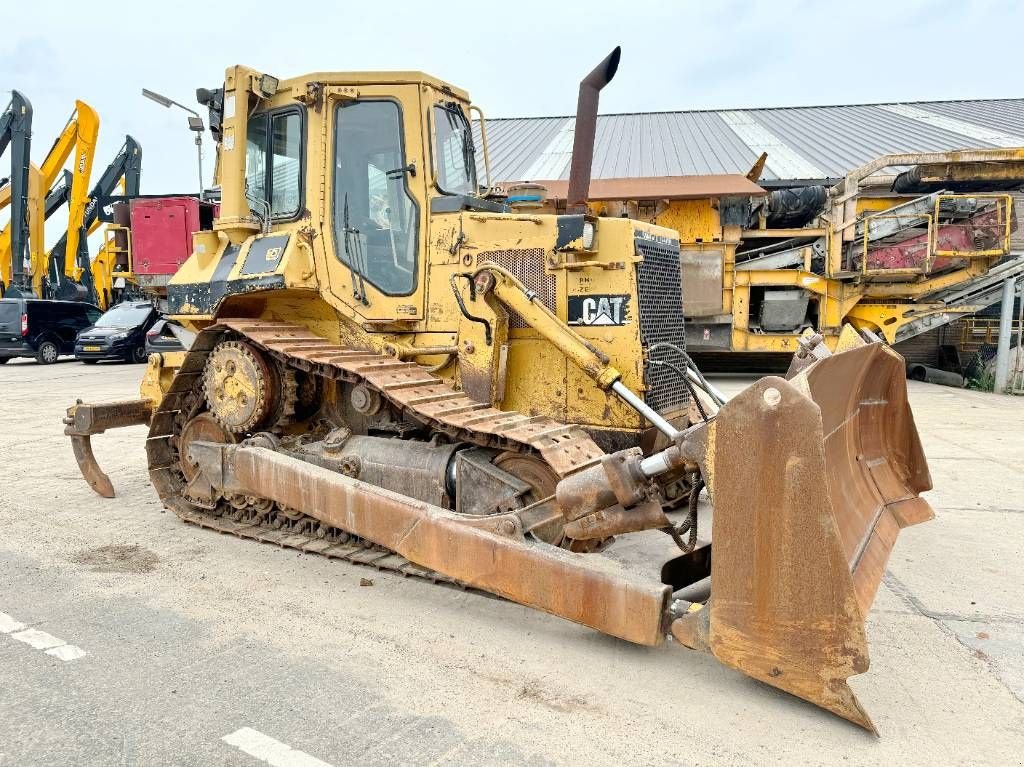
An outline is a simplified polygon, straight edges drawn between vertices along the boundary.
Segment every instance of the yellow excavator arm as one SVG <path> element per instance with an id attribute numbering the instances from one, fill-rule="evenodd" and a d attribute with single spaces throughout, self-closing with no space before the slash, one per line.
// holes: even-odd
<path id="1" fill-rule="evenodd" d="M 11 259 L 11 250 L 12 224 L 9 222 L 0 232 L 0 282 L 5 288 L 11 284 L 11 272 L 12 268 Z M 10 189 L 9 185 L 0 189 L 0 211 L 9 206 L 10 202 Z"/>
<path id="2" fill-rule="evenodd" d="M 24 276 L 22 262 L 27 247 L 28 227 L 28 216 L 27 205 L 31 140 L 32 108 L 27 98 L 15 90 L 8 105 L 0 114 L 0 158 L 10 149 L 10 160 L 11 170 L 9 182 L 0 185 L 0 209 L 13 203 L 10 215 L 10 222 L 5 231 L 8 245 L 5 251 L 6 255 L 0 262 L 0 295 L 14 284 L 23 287 Z M 11 257 L 15 251 L 17 256 Z"/>
<path id="3" fill-rule="evenodd" d="M 105 228 L 104 240 L 92 261 L 90 267 L 95 288 L 97 306 L 104 311 L 110 308 L 117 256 L 115 241 L 110 236 L 111 229 Z M 89 227 L 88 232 L 90 236 L 104 226 L 104 222 L 97 217 Z M 126 186 L 123 176 L 118 183 L 117 189 L 118 195 L 126 195 Z M 131 276 L 129 272 L 121 272 L 117 276 L 127 279 Z"/>
<path id="4" fill-rule="evenodd" d="M 90 106 L 81 101 L 76 101 L 76 111 L 65 130 L 58 139 L 50 153 L 60 149 L 66 159 L 74 139 L 74 164 L 72 170 L 72 183 L 70 189 L 66 247 L 64 253 L 64 275 L 70 279 L 79 282 L 83 270 L 78 265 L 76 260 L 82 228 L 89 199 L 89 187 L 99 128 L 99 116 Z M 49 156 L 41 168 L 44 181 L 47 177 Z M 59 164 L 51 166 L 55 178 L 64 163 L 63 159 Z M 74 124 L 74 132 L 68 130 Z"/>
<path id="5" fill-rule="evenodd" d="M 58 180 L 69 158 L 73 157 L 72 179 L 69 194 L 69 214 L 65 254 L 76 254 L 86 207 L 89 201 L 89 184 L 99 130 L 99 116 L 91 106 L 80 100 L 76 100 L 75 109 L 65 126 L 54 142 L 41 165 L 30 164 L 29 177 L 29 250 L 33 291 L 40 297 L 43 293 L 43 282 L 48 266 L 48 256 L 43 238 L 46 194 Z M 9 223 L 0 234 L 0 262 L 10 265 L 12 234 Z M 64 275 L 76 280 L 82 275 L 73 258 L 65 258 Z M 5 187 L 0 193 L 0 209 L 10 203 L 10 187 Z"/>

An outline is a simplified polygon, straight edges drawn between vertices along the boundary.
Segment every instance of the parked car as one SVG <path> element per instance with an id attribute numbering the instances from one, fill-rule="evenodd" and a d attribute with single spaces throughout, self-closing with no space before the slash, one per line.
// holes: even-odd
<path id="1" fill-rule="evenodd" d="M 93 325 L 81 331 L 75 343 L 74 352 L 76 358 L 86 363 L 93 363 L 100 360 L 122 360 L 139 363 L 147 361 L 147 354 L 145 349 L 146 333 L 160 317 L 151 303 L 134 301 L 118 304 L 99 317 Z"/>
<path id="2" fill-rule="evenodd" d="M 183 351 L 184 347 L 179 339 L 172 330 L 173 325 L 164 319 L 159 319 L 149 330 L 146 334 L 145 348 L 147 356 L 154 353 Z"/>
<path id="3" fill-rule="evenodd" d="M 89 303 L 29 298 L 2 298 L 0 302 L 0 365 L 15 357 L 33 357 L 41 364 L 52 364 L 62 355 L 74 354 L 76 334 L 99 320 L 102 313 L 98 307 Z"/>

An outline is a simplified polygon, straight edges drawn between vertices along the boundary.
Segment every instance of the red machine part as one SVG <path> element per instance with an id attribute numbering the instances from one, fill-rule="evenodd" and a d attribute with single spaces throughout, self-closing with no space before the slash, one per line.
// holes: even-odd
<path id="1" fill-rule="evenodd" d="M 997 247 L 1005 230 L 1005 215 L 1000 208 L 995 208 L 971 217 L 964 221 L 940 225 L 935 235 L 935 250 L 941 252 L 953 251 L 966 254 L 976 251 L 984 251 Z M 922 234 L 896 243 L 876 245 L 867 252 L 868 270 L 916 270 L 929 273 L 941 272 L 950 268 L 964 266 L 966 262 L 964 258 L 936 257 L 929 266 L 927 261 L 930 251 L 928 234 Z"/>
<path id="2" fill-rule="evenodd" d="M 192 233 L 209 227 L 215 213 L 215 205 L 191 197 L 139 198 L 131 201 L 131 221 L 133 264 L 134 272 L 139 275 L 173 275 L 192 253 Z"/>

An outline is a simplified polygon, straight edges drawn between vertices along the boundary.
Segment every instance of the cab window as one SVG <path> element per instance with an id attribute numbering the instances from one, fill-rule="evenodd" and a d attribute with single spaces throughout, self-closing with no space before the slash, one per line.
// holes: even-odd
<path id="1" fill-rule="evenodd" d="M 288 219 L 298 215 L 301 204 L 301 175 L 302 115 L 295 108 L 284 111 L 254 115 L 249 122 L 247 132 L 246 174 L 247 190 L 250 206 L 257 215 L 262 215 L 265 209 L 261 203 L 266 202 L 270 204 L 271 216 L 276 219 Z"/>
<path id="2" fill-rule="evenodd" d="M 477 185 L 473 140 L 469 123 L 461 109 L 455 103 L 433 106 L 434 138 L 434 148 L 437 186 L 444 193 L 449 194 L 476 195 Z"/>
<path id="3" fill-rule="evenodd" d="M 396 102 L 384 100 L 366 100 L 343 103 L 337 107 L 335 115 L 335 171 L 333 205 L 334 233 L 338 257 L 365 280 L 387 295 L 409 295 L 416 286 L 418 209 L 408 187 L 410 175 L 414 172 L 405 158 L 402 136 L 401 110 Z"/>

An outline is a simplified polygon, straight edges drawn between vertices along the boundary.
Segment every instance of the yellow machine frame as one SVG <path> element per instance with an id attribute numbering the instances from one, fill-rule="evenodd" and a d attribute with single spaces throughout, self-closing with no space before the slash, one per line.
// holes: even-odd
<path id="1" fill-rule="evenodd" d="M 731 324 L 729 344 L 731 351 L 756 352 L 796 352 L 800 334 L 754 332 L 750 315 L 753 290 L 768 287 L 789 287 L 807 290 L 819 303 L 817 329 L 830 349 L 835 349 L 844 322 L 877 334 L 892 344 L 899 339 L 901 328 L 933 315 L 937 323 L 978 311 L 978 304 L 952 305 L 927 301 L 931 293 L 961 285 L 984 275 L 1010 251 L 1014 199 L 1008 194 L 937 194 L 933 210 L 920 216 L 927 230 L 929 247 L 924 269 L 868 271 L 866 261 L 855 274 L 843 269 L 843 246 L 854 240 L 855 225 L 867 218 L 884 218 L 890 208 L 913 197 L 874 191 L 880 188 L 878 178 L 867 179 L 890 166 L 920 165 L 943 177 L 963 181 L 1016 178 L 1024 182 L 1024 148 L 886 155 L 853 171 L 831 191 L 822 226 L 784 229 L 760 227 L 750 228 L 722 222 L 723 201 L 730 192 L 689 199 L 648 199 L 639 191 L 629 198 L 600 200 L 589 203 L 594 215 L 615 216 L 627 214 L 679 231 L 684 265 L 719 260 L 720 289 L 700 289 L 700 268 L 687 284 L 687 306 L 692 309 L 695 300 L 709 302 L 714 308 L 698 319 Z M 1003 213 L 1004 229 L 995 247 L 965 251 L 940 249 L 936 241 L 941 202 L 961 198 L 992 199 Z M 827 245 L 824 271 L 812 271 L 810 247 L 806 248 L 802 267 L 748 270 L 736 269 L 736 250 L 740 243 L 758 239 L 821 236 Z M 966 265 L 931 277 L 926 267 L 939 258 L 967 259 Z M 740 176 L 722 176 L 722 188 L 733 185 Z M 655 180 L 629 180 L 635 189 Z"/>
<path id="2" fill-rule="evenodd" d="M 249 257 L 262 226 L 248 202 L 231 191 L 243 187 L 247 116 L 239 107 L 231 118 L 227 106 L 238 93 L 260 92 L 259 72 L 236 66 L 225 73 L 225 119 L 217 173 L 223 190 L 220 215 L 212 231 L 195 232 L 193 254 L 168 284 L 172 319 L 197 332 L 216 319 L 204 305 L 191 299 L 187 286 L 208 284 L 229 247 L 242 246 L 232 268 L 222 277 L 227 284 L 247 280 L 279 280 L 283 294 L 272 303 L 282 317 L 301 318 L 322 336 L 336 342 L 358 343 L 405 358 L 441 367 L 442 374 L 457 376 L 466 391 L 485 385 L 505 409 L 540 413 L 562 421 L 592 424 L 596 428 L 641 429 L 642 419 L 619 399 L 590 385 L 588 373 L 574 364 L 538 330 L 526 327 L 504 328 L 494 344 L 465 343 L 457 360 L 453 343 L 479 332 L 450 301 L 431 301 L 431 295 L 451 296 L 451 279 L 492 255 L 499 266 L 508 242 L 514 242 L 518 251 L 546 252 L 557 238 L 555 217 L 478 211 L 442 213 L 431 212 L 432 201 L 439 198 L 435 167 L 419 169 L 408 185 L 420 213 L 416 290 L 410 296 L 389 296 L 368 285 L 368 306 L 353 298 L 360 288 L 348 266 L 335 256 L 333 207 L 321 179 L 330 178 L 335 158 L 330 133 L 335 107 L 357 98 L 387 98 L 401 107 L 406 157 L 416 163 L 432 164 L 431 148 L 422 141 L 433 133 L 427 105 L 456 101 L 466 110 L 470 102 L 467 93 L 422 73 L 319 73 L 277 83 L 276 91 L 259 105 L 268 112 L 302 103 L 307 105 L 309 141 L 306 147 L 305 214 L 291 222 L 274 223 L 273 235 L 290 234 L 287 246 L 270 261 L 266 271 L 252 272 Z M 576 242 L 566 244 L 547 260 L 545 272 L 556 293 L 615 293 L 622 287 L 621 277 L 640 257 L 608 259 Z M 636 231 L 647 231 L 652 238 L 672 234 L 642 221 L 602 219 L 596 225 L 601 254 L 633 252 Z M 640 349 L 638 324 L 578 329 L 582 341 L 608 358 L 622 355 L 624 349 Z M 624 385 L 643 389 L 643 361 L 639 353 L 619 372 Z M 233 311 L 245 313 L 266 305 L 266 293 L 230 296 Z M 339 313 L 364 330 L 358 339 L 338 337 L 350 324 L 336 321 Z M 491 370 L 490 354 L 501 355 L 490 381 L 475 380 L 472 370 Z M 306 93 L 309 81 L 322 83 L 316 96 Z M 564 306 L 550 315 L 568 323 Z"/>

